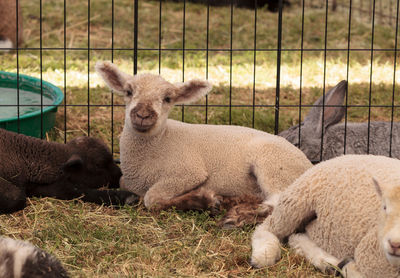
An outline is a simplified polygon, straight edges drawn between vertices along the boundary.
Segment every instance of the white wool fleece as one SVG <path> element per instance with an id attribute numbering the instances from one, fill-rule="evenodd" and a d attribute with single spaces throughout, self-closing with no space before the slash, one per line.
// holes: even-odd
<path id="1" fill-rule="evenodd" d="M 400 229 L 395 229 L 400 223 L 400 210 L 384 211 L 389 204 L 394 208 L 400 208 L 400 160 L 381 156 L 365 155 L 347 155 L 320 163 L 307 171 L 281 194 L 279 200 L 272 213 L 262 224 L 257 227 L 253 236 L 253 245 L 252 264 L 258 267 L 272 265 L 280 258 L 279 241 L 289 237 L 289 244 L 298 253 L 303 255 L 321 270 L 331 264 L 337 265 L 342 259 L 349 258 L 353 260 L 343 268 L 344 275 L 348 277 L 400 277 L 400 261 L 398 257 L 385 254 L 389 250 L 387 242 L 400 242 Z M 296 234 L 296 230 L 305 230 L 305 232 Z M 390 262 L 386 257 L 392 258 Z M 374 178 L 377 182 L 374 186 Z"/>

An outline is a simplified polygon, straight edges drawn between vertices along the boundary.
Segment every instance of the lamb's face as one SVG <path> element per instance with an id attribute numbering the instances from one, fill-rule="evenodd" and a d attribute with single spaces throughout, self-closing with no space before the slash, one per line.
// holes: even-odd
<path id="1" fill-rule="evenodd" d="M 135 132 L 142 135 L 154 135 L 160 133 L 164 126 L 170 111 L 173 106 L 173 100 L 177 90 L 176 86 L 166 81 L 158 75 L 143 74 L 145 75 L 137 75 L 126 82 L 125 87 L 125 91 L 126 113 L 125 117 L 126 125 L 129 127 Z"/>
<path id="2" fill-rule="evenodd" d="M 121 171 L 114 161 L 111 153 L 107 146 L 101 141 L 99 139 L 87 137 L 79 137 L 67 143 L 72 150 L 72 154 L 68 161 L 63 166 L 64 173 L 71 182 L 79 186 L 87 188 L 95 188 L 106 187 L 115 188 L 119 187 L 119 180 L 122 175 Z"/>
<path id="3" fill-rule="evenodd" d="M 398 186 L 392 186 L 388 189 L 389 185 L 384 187 L 380 186 L 383 189 L 379 192 L 382 199 L 381 223 L 379 229 L 379 239 L 385 255 L 391 265 L 400 267 L 400 185 Z"/>
<path id="4" fill-rule="evenodd" d="M 181 104 L 193 102 L 208 93 L 212 88 L 211 84 L 206 81 L 198 80 L 192 80 L 184 83 L 176 84 L 171 84 L 158 75 L 146 74 L 132 76 L 120 71 L 114 64 L 107 62 L 98 62 L 96 65 L 96 70 L 101 76 L 110 88 L 123 95 L 126 103 L 126 111 L 125 126 L 135 133 L 139 135 L 149 136 L 158 134 L 163 130 L 170 111 L 174 104 Z"/>

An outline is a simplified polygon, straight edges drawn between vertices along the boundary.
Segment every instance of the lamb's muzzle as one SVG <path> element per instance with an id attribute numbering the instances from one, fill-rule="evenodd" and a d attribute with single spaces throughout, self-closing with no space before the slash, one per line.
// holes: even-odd
<path id="1" fill-rule="evenodd" d="M 131 110 L 130 115 L 131 120 L 133 128 L 140 132 L 145 132 L 150 130 L 156 124 L 158 117 L 157 113 L 153 109 L 150 104 L 147 104 L 139 103 Z"/>

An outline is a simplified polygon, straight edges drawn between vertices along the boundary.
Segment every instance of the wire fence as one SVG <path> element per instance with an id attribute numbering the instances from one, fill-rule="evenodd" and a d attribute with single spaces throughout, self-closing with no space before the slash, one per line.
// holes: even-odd
<path id="1" fill-rule="evenodd" d="M 254 0 L 254 10 L 237 8 L 234 1 L 224 7 L 214 7 L 209 0 L 202 4 L 194 4 L 187 0 L 176 3 L 165 1 L 128 0 L 121 3 L 110 0 L 99 2 L 88 0 L 84 3 L 63 1 L 62 6 L 51 0 L 26 1 L 16 0 L 16 23 L 20 21 L 18 9 L 23 9 L 24 23 L 24 43 L 4 55 L 3 68 L 20 74 L 27 72 L 54 83 L 61 87 L 65 97 L 58 113 L 57 134 L 66 143 L 69 137 L 81 134 L 100 136 L 110 143 L 113 153 L 118 154 L 118 136 L 122 127 L 124 104 L 111 93 L 99 88 L 93 69 L 95 61 L 105 59 L 122 64 L 133 74 L 150 71 L 171 77 L 176 81 L 185 81 L 194 76 L 211 80 L 217 85 L 212 94 L 199 103 L 179 106 L 171 115 L 183 121 L 224 124 L 242 124 L 277 134 L 290 125 L 301 122 L 318 95 L 325 96 L 328 87 L 343 79 L 349 81 L 348 93 L 354 88 L 354 94 L 345 96 L 345 126 L 350 119 L 366 120 L 368 124 L 376 118 L 394 122 L 397 116 L 396 85 L 399 1 L 315 0 L 292 1 L 291 6 L 287 7 L 279 0 L 278 11 L 275 15 L 264 8 L 257 8 L 257 0 Z M 374 92 L 383 87 L 385 92 L 381 102 L 374 100 Z M 357 85 L 365 89 L 362 101 L 358 101 Z M 365 108 L 369 112 L 361 117 L 354 111 L 359 108 Z M 330 70 L 336 61 L 341 65 L 340 73 Z M 320 155 L 322 159 L 324 136 L 324 127 L 322 127 Z M 352 77 L 352 69 L 358 67 L 361 75 Z M 385 116 L 381 118 L 380 109 L 387 109 Z M 39 107 L 42 112 L 45 106 L 42 98 Z M 71 85 L 76 79 L 80 86 Z M 78 75 L 71 77 L 70 73 L 76 71 Z M 343 141 L 346 146 L 346 127 Z M 22 32 L 16 24 L 16 33 Z M 18 101 L 18 119 L 21 106 Z M 318 30 L 313 30 L 311 26 L 319 26 Z M 371 141 L 369 129 L 367 141 Z M 316 66 L 321 70 L 316 75 Z M 43 130 L 43 115 L 40 123 Z M 313 78 L 319 76 L 317 84 Z M 312 90 L 319 86 L 319 91 Z M 296 76 L 290 80 L 289 75 Z M 81 123 L 77 128 L 75 122 Z M 237 76 L 243 76 L 244 81 Z"/>
<path id="2" fill-rule="evenodd" d="M 392 0 L 377 1 L 374 5 L 373 0 L 367 1 L 354 1 L 352 4 L 353 15 L 357 17 L 358 19 L 363 20 L 368 23 L 372 22 L 373 17 L 375 17 L 378 24 L 388 25 L 394 27 L 396 26 L 396 17 L 397 19 L 396 10 L 396 1 Z M 348 1 L 338 0 L 332 6 L 332 10 L 338 9 L 338 11 L 345 11 L 349 9 L 349 5 Z"/>

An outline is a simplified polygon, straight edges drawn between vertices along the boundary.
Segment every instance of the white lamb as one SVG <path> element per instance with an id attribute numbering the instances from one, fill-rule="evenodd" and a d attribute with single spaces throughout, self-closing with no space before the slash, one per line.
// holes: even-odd
<path id="1" fill-rule="evenodd" d="M 121 187 L 144 197 L 144 203 L 147 208 L 159 208 L 163 209 L 174 206 L 178 209 L 205 209 L 218 203 L 217 196 L 260 196 L 264 199 L 269 198 L 291 184 L 299 176 L 312 165 L 303 153 L 284 139 L 264 132 L 244 127 L 189 124 L 168 119 L 168 114 L 174 105 L 192 102 L 202 97 L 211 90 L 211 84 L 206 81 L 194 80 L 178 84 L 171 84 L 158 75 L 146 74 L 132 76 L 122 72 L 110 62 L 98 62 L 95 68 L 111 89 L 124 95 L 126 106 L 125 125 L 120 139 L 121 165 L 123 176 Z"/>
<path id="2" fill-rule="evenodd" d="M 281 194 L 272 214 L 260 225 L 255 230 L 252 240 L 252 264 L 257 267 L 270 266 L 280 259 L 280 247 L 279 242 L 289 237 L 289 246 L 293 248 L 295 252 L 305 257 L 321 271 L 328 272 L 334 268 L 340 269 L 344 277 L 400 277 L 400 161 L 382 156 L 362 155 L 349 155 L 339 157 L 322 163 L 308 170 Z"/>

